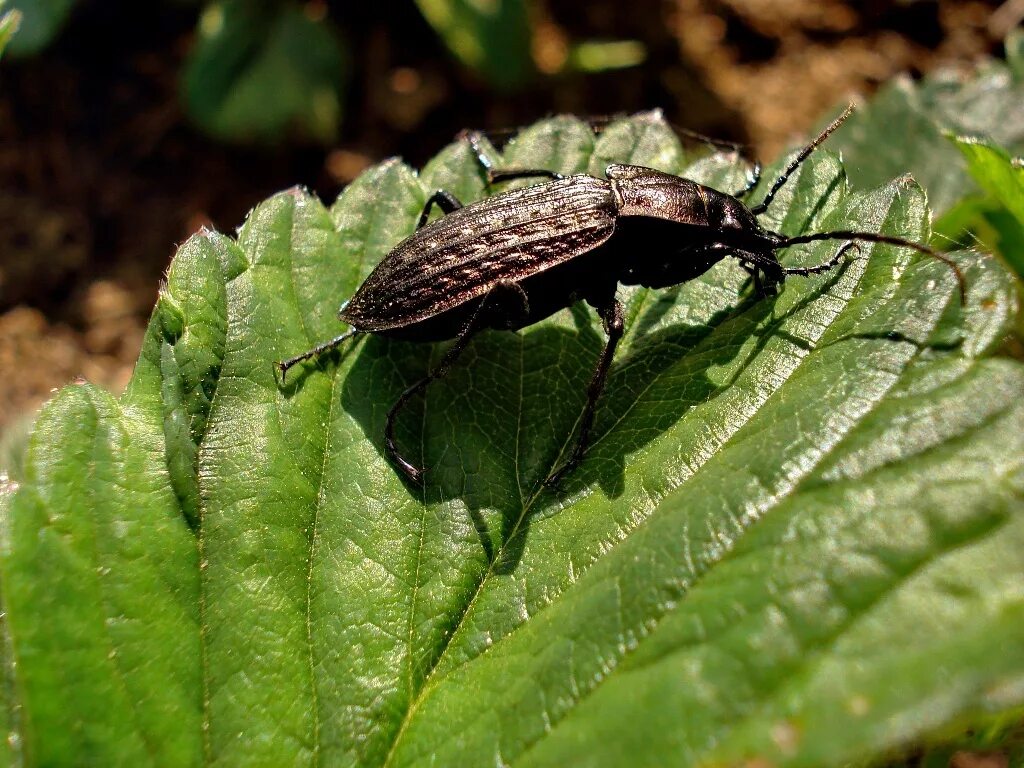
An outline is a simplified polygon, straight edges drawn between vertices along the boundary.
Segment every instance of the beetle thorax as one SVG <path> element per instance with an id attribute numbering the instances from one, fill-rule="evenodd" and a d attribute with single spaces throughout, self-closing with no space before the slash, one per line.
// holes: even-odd
<path id="1" fill-rule="evenodd" d="M 682 224 L 707 226 L 713 213 L 713 196 L 708 194 L 711 190 L 691 180 L 639 166 L 613 165 L 606 170 L 615 196 L 619 216 L 638 216 L 662 219 Z"/>

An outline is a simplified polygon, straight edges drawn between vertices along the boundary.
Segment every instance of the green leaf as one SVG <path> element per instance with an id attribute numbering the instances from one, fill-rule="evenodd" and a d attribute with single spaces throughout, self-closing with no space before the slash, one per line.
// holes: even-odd
<path id="1" fill-rule="evenodd" d="M 9 50 L 13 56 L 26 56 L 40 53 L 63 29 L 76 0 L 14 0 L 9 6 L 20 15 L 20 21 L 16 26 L 18 34 L 10 37 Z M 8 36 L 13 35 L 13 30 L 5 30 L 4 34 Z"/>
<path id="2" fill-rule="evenodd" d="M 86 386 L 67 389 L 46 409 L 32 439 L 25 481 L 0 507 L 6 722 L 26 764 L 408 765 L 555 764 L 620 765 L 842 765 L 941 745 L 1024 711 L 1024 593 L 1024 367 L 994 355 L 1018 315 L 1014 282 L 995 260 L 967 252 L 954 255 L 968 279 L 968 303 L 961 308 L 949 269 L 904 249 L 873 245 L 827 274 L 789 280 L 777 298 L 758 300 L 740 266 L 727 259 L 696 280 L 668 290 L 622 289 L 628 328 L 598 412 L 592 450 L 557 494 L 541 483 L 566 455 L 603 336 L 591 311 L 577 306 L 519 333 L 489 332 L 476 337 L 451 373 L 399 416 L 396 437 L 410 457 L 430 468 L 426 489 L 410 488 L 383 457 L 382 434 L 388 409 L 447 348 L 369 337 L 275 381 L 274 363 L 340 331 L 334 313 L 382 257 L 412 230 L 428 194 L 441 185 L 470 201 L 484 194 L 480 170 L 464 142 L 446 147 L 419 176 L 396 159 L 371 168 L 328 208 L 300 189 L 279 194 L 255 209 L 235 240 L 203 232 L 181 247 L 157 304 L 134 379 L 120 402 Z M 659 166 L 730 189 L 741 187 L 745 170 L 723 155 L 690 162 L 658 115 L 646 113 L 595 135 L 581 121 L 559 117 L 528 129 L 506 149 L 504 163 L 592 171 L 611 160 Z M 905 177 L 873 190 L 851 191 L 836 156 L 820 152 L 783 188 L 764 221 L 787 233 L 856 226 L 924 240 L 929 215 L 921 189 Z M 782 255 L 789 265 L 819 263 L 840 244 L 822 243 Z"/>
<path id="3" fill-rule="evenodd" d="M 1008 62 L 990 61 L 980 65 L 970 77 L 953 70 L 935 72 L 917 83 L 904 76 L 895 78 L 880 89 L 870 102 L 843 125 L 829 142 L 833 150 L 841 152 L 854 186 L 876 186 L 909 170 L 927 191 L 931 210 L 940 217 L 974 189 L 961 156 L 945 137 L 947 133 L 985 136 L 1015 153 L 1024 151 L 1024 79 L 1015 37 L 1007 39 Z"/>
<path id="4" fill-rule="evenodd" d="M 988 141 L 960 136 L 955 142 L 967 162 L 968 169 L 980 187 L 1003 204 L 1016 219 L 1024 225 L 1024 160 L 1012 158 L 1004 149 Z"/>
<path id="5" fill-rule="evenodd" d="M 323 18 L 308 15 L 305 8 L 293 2 L 260 3 L 253 0 L 226 0 L 208 5 L 200 19 L 196 44 L 184 67 L 182 83 L 183 99 L 189 115 L 204 129 L 218 138 L 239 141 L 272 142 L 291 130 L 325 143 L 333 139 L 341 118 L 343 88 L 348 73 L 344 54 L 336 33 Z"/>
<path id="6" fill-rule="evenodd" d="M 500 89 L 513 89 L 526 83 L 534 73 L 531 51 L 531 30 L 527 0 L 416 0 L 417 6 L 451 51 L 463 64 L 478 72 L 493 86 Z"/>
<path id="7" fill-rule="evenodd" d="M 19 28 L 22 20 L 22 15 L 20 11 L 14 10 L 5 12 L 0 15 L 0 54 L 1 56 L 12 38 Z M 2 11 L 4 3 L 0 0 L 0 11 Z"/>
<path id="8" fill-rule="evenodd" d="M 973 179 L 984 192 L 984 196 L 964 200 L 943 219 L 945 234 L 957 239 L 963 238 L 963 232 L 969 232 L 978 238 L 984 246 L 1001 255 L 1018 274 L 1024 277 L 1024 166 L 1020 158 L 1014 159 L 1001 147 L 985 140 L 969 137 L 960 137 L 952 139 L 966 161 L 968 169 Z"/>

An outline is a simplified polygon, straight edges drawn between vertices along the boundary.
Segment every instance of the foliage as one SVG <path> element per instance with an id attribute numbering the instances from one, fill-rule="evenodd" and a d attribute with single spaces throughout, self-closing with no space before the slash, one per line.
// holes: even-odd
<path id="1" fill-rule="evenodd" d="M 728 259 L 694 282 L 667 291 L 623 290 L 629 328 L 599 411 L 593 450 L 560 493 L 540 484 L 567 449 L 601 339 L 593 314 L 577 306 L 519 334 L 489 332 L 473 342 L 453 373 L 399 420 L 398 439 L 430 468 L 425 490 L 407 487 L 381 454 L 386 410 L 445 348 L 370 338 L 276 383 L 273 363 L 339 331 L 334 312 L 391 246 L 411 231 L 429 191 L 443 186 L 467 201 L 484 194 L 480 172 L 464 142 L 445 148 L 419 175 L 395 160 L 366 171 L 329 209 L 299 189 L 277 195 L 255 209 L 235 239 L 204 231 L 180 247 L 154 312 L 131 386 L 118 400 L 89 385 L 68 387 L 44 410 L 34 432 L 22 487 L 0 499 L 5 741 L 8 761 L 50 765 L 346 764 L 829 765 L 870 762 L 913 747 L 940 748 L 968 730 L 992 729 L 1024 709 L 1024 594 L 1024 367 L 994 355 L 1018 314 L 1014 281 L 992 258 L 956 253 L 970 286 L 963 308 L 946 266 L 899 248 L 874 246 L 827 274 L 789 281 L 776 298 L 757 300 L 742 269 Z M 693 160 L 654 114 L 615 123 L 598 137 L 573 118 L 551 119 L 525 131 L 505 152 L 507 165 L 598 172 L 612 159 L 680 171 L 724 189 L 741 185 L 743 173 L 728 156 Z M 766 219 L 784 233 L 855 226 L 926 239 L 929 214 L 921 188 L 905 177 L 868 191 L 852 191 L 836 156 L 820 152 L 780 194 Z M 836 244 L 823 243 L 784 255 L 791 265 L 824 261 Z"/>
<path id="2" fill-rule="evenodd" d="M 982 191 L 978 194 L 970 195 L 958 202 L 944 218 L 942 224 L 942 235 L 955 242 L 976 239 L 987 249 L 1000 255 L 1019 275 L 1024 276 L 1024 167 L 1020 158 L 1012 158 L 1005 150 L 989 141 L 968 137 L 958 137 L 954 142 L 963 155 L 970 175 Z"/>
<path id="3" fill-rule="evenodd" d="M 291 135 L 328 144 L 334 139 L 343 116 L 350 69 L 345 13 L 329 18 L 327 4 L 285 0 L 216 0 L 201 5 L 195 39 L 181 72 L 181 98 L 188 116 L 202 129 L 223 141 L 269 143 Z M 417 6 L 457 60 L 496 89 L 508 91 L 530 84 L 538 75 L 532 52 L 536 13 L 531 0 L 417 0 Z M 22 31 L 10 46 L 14 55 L 37 55 L 58 36 L 75 6 L 75 0 L 16 0 L 14 5 L 23 16 Z M 560 60 L 546 65 L 553 73 L 567 70 L 596 71 L 635 66 L 647 57 L 643 43 L 631 40 L 605 41 L 570 41 Z M 0 45 L 6 33 L 0 28 Z"/>
<path id="4" fill-rule="evenodd" d="M 0 32 L 0 54 L 2 54 L 21 24 L 21 13 L 16 10 L 3 12 L 4 0 L 0 0 Z"/>
<path id="5" fill-rule="evenodd" d="M 291 2 L 262 2 L 258 0 L 224 0 L 205 7 L 199 26 L 198 39 L 183 72 L 182 95 L 189 114 L 208 132 L 223 139 L 270 142 L 295 128 L 324 143 L 333 139 L 341 117 L 343 93 L 347 67 L 340 40 L 324 18 L 310 17 L 302 5 Z"/>
<path id="6" fill-rule="evenodd" d="M 970 73 L 954 70 L 936 72 L 915 83 L 908 77 L 897 77 L 888 83 L 836 133 L 831 146 L 842 154 L 852 181 L 857 186 L 877 185 L 898 174 L 910 171 L 927 191 L 930 205 L 939 220 L 938 228 L 943 229 L 942 218 L 974 188 L 960 152 L 947 140 L 947 133 L 982 136 L 1014 153 L 1024 152 L 1024 33 L 1017 31 L 1006 40 L 1007 61 L 989 60 Z"/>
<path id="7" fill-rule="evenodd" d="M 14 55 L 31 55 L 37 53 L 46 47 L 62 29 L 75 3 L 75 0 L 13 0 L 9 5 L 18 12 L 21 18 L 19 33 L 11 39 L 9 50 Z"/>
<path id="8" fill-rule="evenodd" d="M 494 0 L 483 3 L 470 0 L 415 0 L 424 16 L 442 38 L 452 53 L 465 65 L 481 73 L 490 84 L 500 89 L 514 88 L 527 82 L 534 73 L 530 47 L 531 31 L 527 0 Z"/>

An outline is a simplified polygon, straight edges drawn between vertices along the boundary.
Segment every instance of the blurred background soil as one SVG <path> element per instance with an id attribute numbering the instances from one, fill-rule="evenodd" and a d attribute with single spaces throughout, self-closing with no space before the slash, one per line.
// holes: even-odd
<path id="1" fill-rule="evenodd" d="M 673 122 L 720 137 L 749 142 L 755 155 L 769 159 L 820 119 L 826 110 L 855 93 L 866 94 L 897 72 L 923 73 L 941 66 L 968 66 L 980 57 L 1000 53 L 1000 41 L 1024 13 L 1021 1 L 931 0 L 845 2 L 841 0 L 680 0 L 672 2 L 601 0 L 545 0 L 532 18 L 532 56 L 539 75 L 516 93 L 496 91 L 457 63 L 412 3 L 312 4 L 314 12 L 330 11 L 346 28 L 352 74 L 338 140 L 329 148 L 293 142 L 254 148 L 231 146 L 208 138 L 189 124 L 178 101 L 179 72 L 196 27 L 196 8 L 186 3 L 145 3 L 86 0 L 79 3 L 57 41 L 36 58 L 0 61 L 0 399 L 0 431 L 48 398 L 52 389 L 80 376 L 118 391 L 128 380 L 160 279 L 177 245 L 203 224 L 232 233 L 255 204 L 279 189 L 303 183 L 328 201 L 369 163 L 396 154 L 419 166 L 464 127 L 511 127 L 560 111 L 597 116 L 661 106 Z M 554 74 L 570 41 L 596 38 L 641 40 L 646 60 L 638 66 L 598 73 Z"/>

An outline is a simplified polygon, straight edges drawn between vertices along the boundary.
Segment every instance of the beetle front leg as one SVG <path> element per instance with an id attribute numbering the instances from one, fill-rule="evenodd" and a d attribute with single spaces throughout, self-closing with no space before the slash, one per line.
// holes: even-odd
<path id="1" fill-rule="evenodd" d="M 546 169 L 496 169 L 491 161 L 486 155 L 480 142 L 482 135 L 479 131 L 471 131 L 465 135 L 476 156 L 478 161 L 485 173 L 488 186 L 501 182 L 527 178 L 545 178 L 553 180 L 563 179 L 565 175 Z"/>
<path id="2" fill-rule="evenodd" d="M 454 195 L 447 191 L 442 189 L 438 189 L 428 198 L 420 216 L 416 228 L 417 230 L 421 228 L 426 224 L 432 209 L 436 204 L 446 215 L 463 207 L 463 204 Z"/>
<path id="3" fill-rule="evenodd" d="M 599 308 L 599 314 L 602 318 L 607 336 L 607 343 L 597 364 L 587 391 L 587 402 L 581 420 L 579 435 L 571 455 L 564 465 L 547 478 L 544 484 L 549 487 L 557 487 L 561 480 L 581 462 L 588 445 L 595 414 L 597 402 L 604 388 L 615 350 L 624 332 L 624 311 L 621 303 L 613 297 L 610 303 Z"/>
<path id="4" fill-rule="evenodd" d="M 741 261 L 740 264 L 741 268 L 749 274 L 753 279 L 755 294 L 763 299 L 766 295 L 761 279 L 761 271 L 757 267 L 750 264 L 749 262 Z"/>

